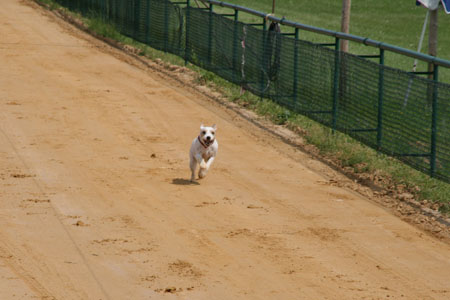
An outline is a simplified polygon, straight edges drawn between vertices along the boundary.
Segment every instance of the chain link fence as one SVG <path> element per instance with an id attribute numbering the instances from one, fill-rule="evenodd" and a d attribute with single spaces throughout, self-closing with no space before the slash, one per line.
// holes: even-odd
<path id="1" fill-rule="evenodd" d="M 379 61 L 338 51 L 340 38 L 335 34 L 335 42 L 330 44 L 315 44 L 298 38 L 299 27 L 295 27 L 295 33 L 281 33 L 279 22 L 284 25 L 283 21 L 269 23 L 266 15 L 252 11 L 263 18 L 260 24 L 248 24 L 238 20 L 239 11 L 248 12 L 252 10 L 233 5 L 228 5 L 235 13 L 218 14 L 213 11 L 213 4 L 225 5 L 217 1 L 209 1 L 209 7 L 195 8 L 189 5 L 189 1 L 175 2 L 164 0 L 55 0 L 69 9 L 99 17 L 115 26 L 118 31 L 154 48 L 175 54 L 234 83 L 259 96 L 269 98 L 291 110 L 309 117 L 333 129 L 346 133 L 374 149 L 397 158 L 416 169 L 450 183 L 450 85 L 438 82 L 438 66 L 450 67 L 450 62 L 439 60 L 434 65 L 433 79 L 428 79 L 418 74 L 407 72 L 384 65 L 384 44 L 353 36 L 356 41 L 372 44 L 380 49 L 379 55 L 371 56 Z M 412 51 L 391 46 L 388 50 L 410 56 Z"/>

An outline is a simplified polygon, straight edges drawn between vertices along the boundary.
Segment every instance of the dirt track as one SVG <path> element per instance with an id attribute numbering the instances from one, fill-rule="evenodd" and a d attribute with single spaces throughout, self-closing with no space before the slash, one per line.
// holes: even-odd
<path id="1" fill-rule="evenodd" d="M 65 24 L 29 1 L 3 0 L 0 16 L 0 299 L 442 299 L 450 298 L 450 246 L 427 235 L 357 194 L 330 184 L 325 175 L 310 170 L 322 169 L 321 165 L 217 105 L 153 72 L 126 62 L 129 58 Z M 201 122 L 218 124 L 219 155 L 208 176 L 198 185 L 188 185 L 188 148 Z"/>

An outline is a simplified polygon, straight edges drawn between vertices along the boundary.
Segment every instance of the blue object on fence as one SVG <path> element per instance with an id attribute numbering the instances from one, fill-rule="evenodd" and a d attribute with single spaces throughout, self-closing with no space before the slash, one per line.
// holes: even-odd
<path id="1" fill-rule="evenodd" d="M 446 13 L 449 14 L 450 14 L 450 0 L 441 0 L 444 7 Z"/>
<path id="2" fill-rule="evenodd" d="M 438 8 L 439 3 L 443 3 L 442 4 L 446 13 L 449 14 L 450 14 L 450 0 L 416 0 L 416 5 L 422 5 L 429 9 L 434 10 Z"/>

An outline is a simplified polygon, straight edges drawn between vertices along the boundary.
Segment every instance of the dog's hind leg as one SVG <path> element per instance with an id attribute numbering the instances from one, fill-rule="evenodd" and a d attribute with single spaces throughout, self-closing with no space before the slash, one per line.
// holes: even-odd
<path id="1" fill-rule="evenodd" d="M 194 157 L 191 157 L 190 160 L 191 177 L 191 179 L 192 182 L 195 181 L 195 174 L 197 166 L 197 162 Z"/>

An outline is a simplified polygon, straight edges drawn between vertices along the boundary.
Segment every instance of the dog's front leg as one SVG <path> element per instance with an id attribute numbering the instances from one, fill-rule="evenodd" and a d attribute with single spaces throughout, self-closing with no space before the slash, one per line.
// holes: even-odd
<path id="1" fill-rule="evenodd" d="M 209 169 L 215 158 L 213 155 L 212 157 L 210 157 L 206 164 L 206 170 L 210 170 Z"/>
<path id="2" fill-rule="evenodd" d="M 196 157 L 196 159 L 200 166 L 200 168 L 206 168 L 206 163 L 203 158 L 201 154 L 197 154 Z"/>
<path id="3" fill-rule="evenodd" d="M 204 166 L 201 166 L 199 172 L 199 178 L 204 178 L 206 175 L 214 159 L 214 157 L 210 157 L 207 162 L 204 163 Z"/>

